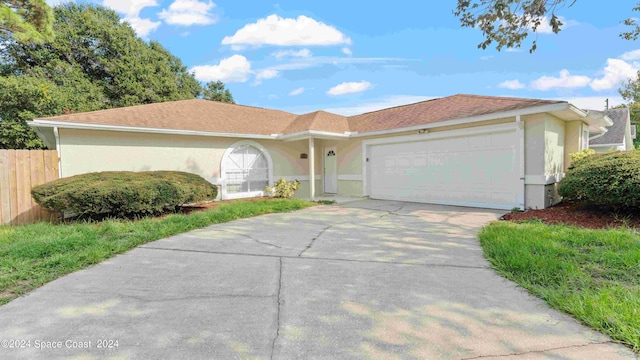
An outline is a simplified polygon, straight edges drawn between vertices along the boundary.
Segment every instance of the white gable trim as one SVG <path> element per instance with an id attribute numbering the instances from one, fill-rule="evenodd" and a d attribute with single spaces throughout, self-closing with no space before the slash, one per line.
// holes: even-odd
<path id="1" fill-rule="evenodd" d="M 275 139 L 277 135 L 242 134 L 240 133 L 225 133 L 201 131 L 155 128 L 135 127 L 95 124 L 77 123 L 73 123 L 36 119 L 27 123 L 32 127 L 47 127 L 73 129 L 93 130 L 114 131 L 134 132 L 143 133 L 151 133 L 177 135 L 203 136 L 212 137 L 228 137 L 254 139 Z"/>

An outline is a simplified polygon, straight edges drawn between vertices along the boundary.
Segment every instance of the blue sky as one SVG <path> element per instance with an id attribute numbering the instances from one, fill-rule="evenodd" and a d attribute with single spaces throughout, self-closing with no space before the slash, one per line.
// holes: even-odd
<path id="1" fill-rule="evenodd" d="M 587 0 L 578 0 L 574 6 L 559 11 L 566 25 L 560 35 L 548 34 L 545 28 L 524 43 L 522 49 L 481 50 L 476 47 L 482 39 L 480 31 L 461 27 L 452 12 L 458 1 L 418 1 L 396 0 L 390 3 L 339 1 L 302 1 L 172 0 L 101 0 L 92 2 L 115 9 L 145 39 L 158 41 L 175 55 L 202 81 L 223 80 L 238 103 L 304 113 L 321 109 L 347 115 L 459 93 L 567 100 L 582 108 L 602 109 L 607 98 L 613 106 L 622 102 L 617 90 L 624 79 L 634 76 L 640 67 L 640 42 L 620 39 L 618 34 L 626 28 L 619 22 L 632 15 L 633 1 L 609 1 L 605 8 Z M 538 49 L 533 55 L 528 52 L 530 40 L 537 36 Z"/>

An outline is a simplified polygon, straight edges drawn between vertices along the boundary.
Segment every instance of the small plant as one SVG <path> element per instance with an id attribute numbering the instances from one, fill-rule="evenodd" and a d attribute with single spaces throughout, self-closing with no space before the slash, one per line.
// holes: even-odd
<path id="1" fill-rule="evenodd" d="M 596 154 L 595 150 L 591 149 L 587 149 L 575 152 L 569 154 L 571 159 L 571 163 L 573 164 L 589 156 Z"/>
<path id="2" fill-rule="evenodd" d="M 520 213 L 523 212 L 519 207 L 516 207 L 512 208 L 510 212 L 514 214 L 516 213 Z"/>
<path id="3" fill-rule="evenodd" d="M 297 180 L 291 181 L 287 181 L 283 178 L 281 178 L 274 183 L 273 187 L 269 186 L 265 187 L 265 193 L 269 196 L 277 198 L 291 198 L 299 188 L 300 182 Z"/>
<path id="4" fill-rule="evenodd" d="M 336 204 L 336 201 L 334 200 L 319 200 L 314 202 L 318 203 L 316 204 L 323 205 L 332 205 Z"/>

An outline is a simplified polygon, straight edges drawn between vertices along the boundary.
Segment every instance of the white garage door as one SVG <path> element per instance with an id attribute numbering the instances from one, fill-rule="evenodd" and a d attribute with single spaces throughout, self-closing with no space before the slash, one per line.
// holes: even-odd
<path id="1" fill-rule="evenodd" d="M 409 142 L 374 145 L 369 145 L 367 150 L 369 193 L 370 198 L 441 204 L 506 209 L 518 206 L 518 170 L 516 164 L 516 138 L 515 131 L 504 132 Z"/>

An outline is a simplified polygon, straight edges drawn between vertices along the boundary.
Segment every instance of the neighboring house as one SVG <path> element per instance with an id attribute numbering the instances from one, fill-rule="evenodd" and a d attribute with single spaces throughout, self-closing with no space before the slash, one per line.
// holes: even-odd
<path id="1" fill-rule="evenodd" d="M 583 111 L 564 101 L 559 101 L 466 95 L 455 95 L 349 117 L 319 111 L 300 116 L 282 111 L 194 99 L 67 115 L 35 120 L 30 124 L 50 148 L 59 150 L 61 177 L 91 172 L 117 170 L 141 171 L 152 170 L 177 170 L 195 173 L 220 186 L 222 199 L 261 196 L 266 185 L 281 177 L 301 180 L 298 197 L 313 198 L 318 194 L 325 194 L 501 209 L 524 208 L 544 208 L 558 202 L 557 186 L 569 164 L 569 153 L 587 148 L 589 134 L 611 125 L 610 119 L 602 113 Z"/>
<path id="2" fill-rule="evenodd" d="M 597 152 L 624 151 L 634 150 L 633 140 L 635 137 L 635 126 L 632 127 L 630 119 L 630 112 L 628 108 L 620 108 L 618 109 L 612 109 L 602 112 L 605 114 L 612 120 L 613 124 L 612 126 L 608 127 L 604 133 L 600 132 L 595 134 L 592 134 L 589 143 L 589 147 L 593 149 Z"/>

